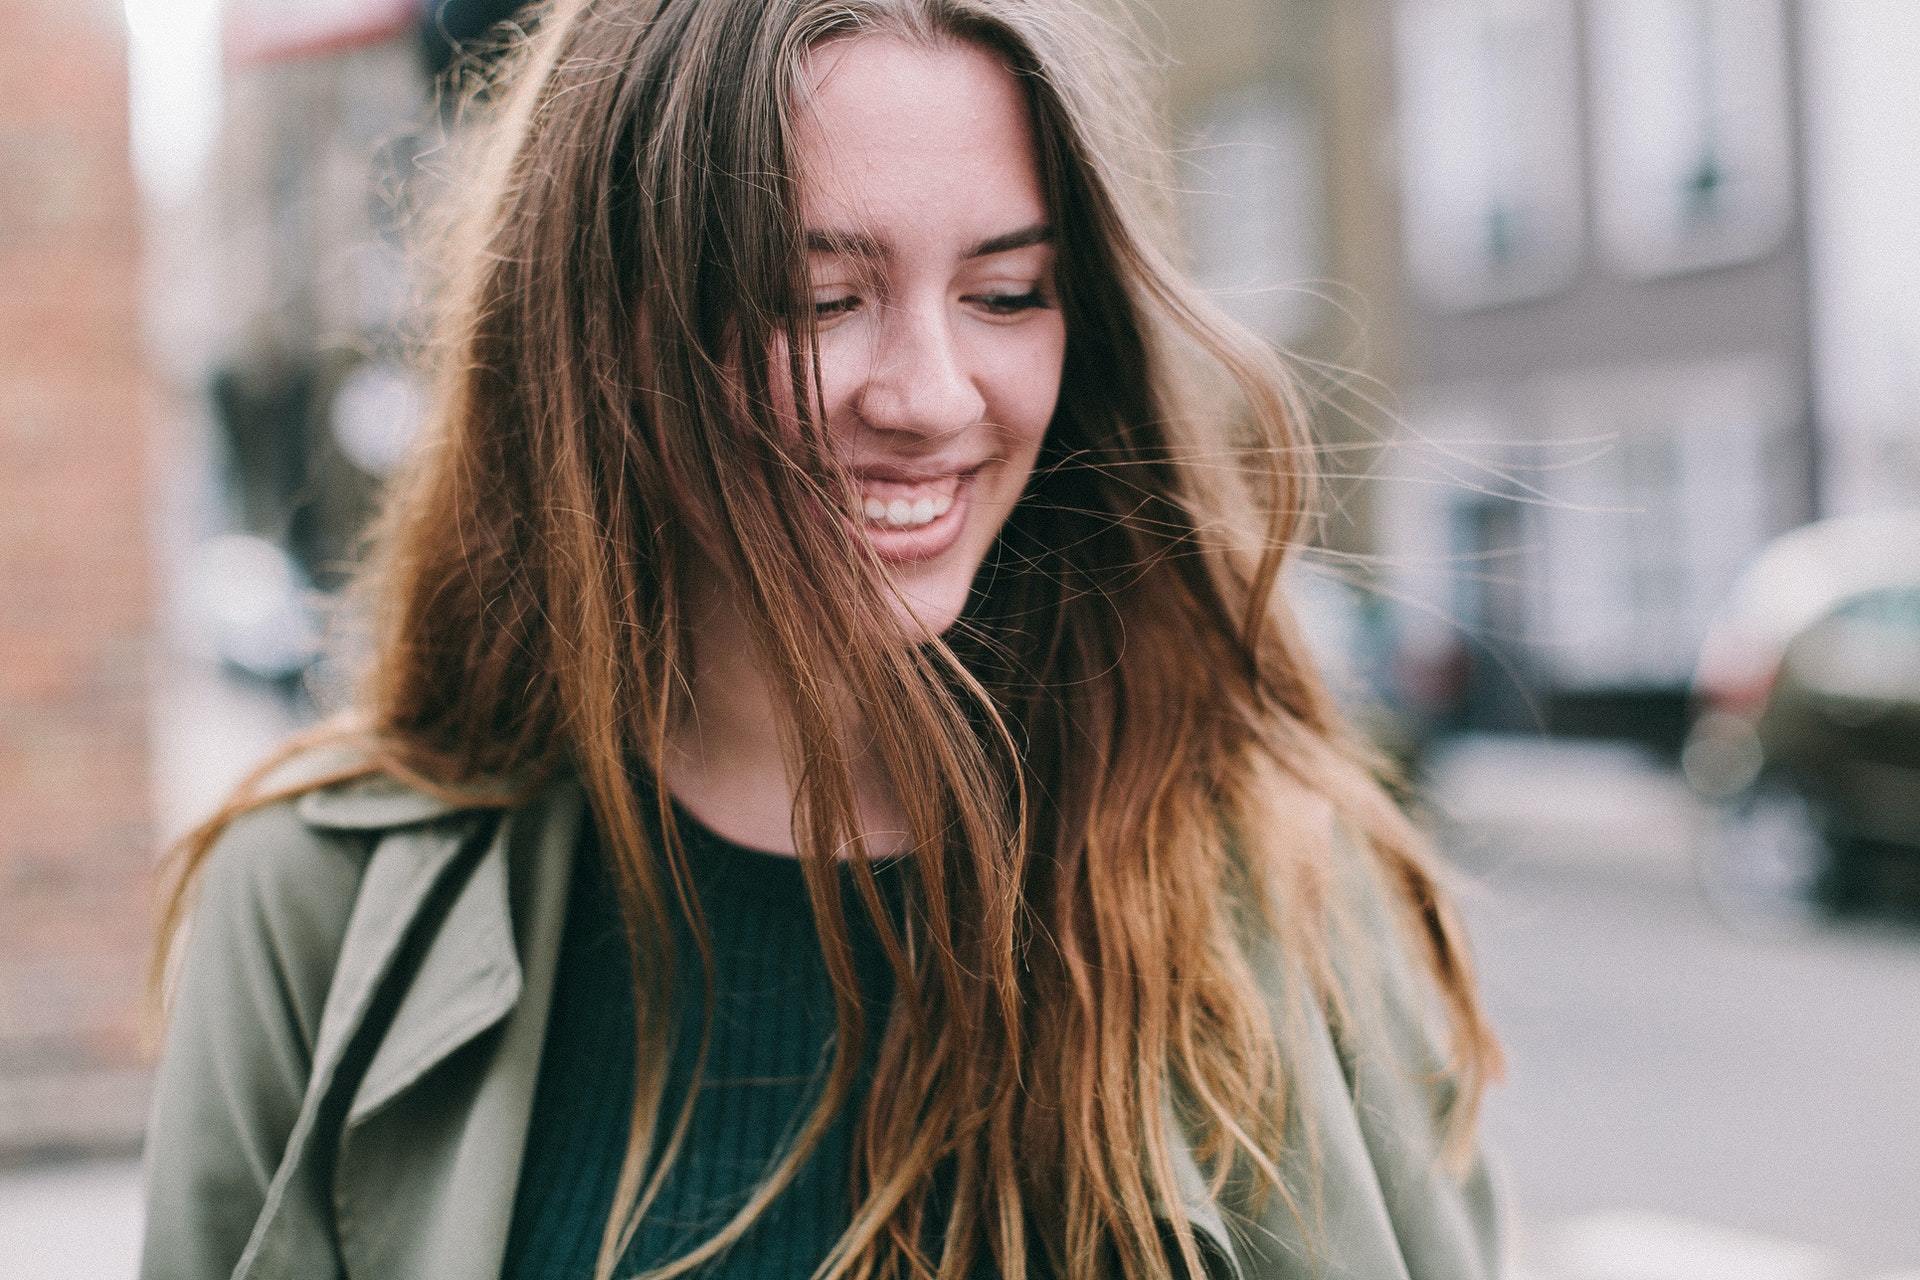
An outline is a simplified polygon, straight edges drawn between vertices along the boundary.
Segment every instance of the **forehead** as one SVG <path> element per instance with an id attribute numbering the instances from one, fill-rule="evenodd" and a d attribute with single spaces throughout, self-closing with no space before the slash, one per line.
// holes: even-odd
<path id="1" fill-rule="evenodd" d="M 803 219 L 809 227 L 864 232 L 886 242 L 969 242 L 1044 219 L 1046 208 L 1027 103 L 1018 81 L 994 53 L 967 42 L 928 47 L 874 34 L 829 42 L 808 55 L 793 141 Z"/>

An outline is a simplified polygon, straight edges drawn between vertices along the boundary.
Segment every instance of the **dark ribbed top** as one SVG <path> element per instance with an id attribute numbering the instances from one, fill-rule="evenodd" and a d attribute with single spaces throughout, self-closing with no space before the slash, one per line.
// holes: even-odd
<path id="1" fill-rule="evenodd" d="M 710 1237 L 750 1195 L 808 1114 L 825 1077 L 835 1019 L 832 995 L 798 860 L 732 844 L 675 810 L 715 949 L 715 1013 L 708 1062 L 685 1144 L 624 1258 L 623 1274 L 668 1261 Z M 580 1280 L 591 1275 L 630 1128 L 635 1042 L 629 958 L 610 873 L 591 832 L 579 847 L 560 954 L 557 982 L 503 1268 L 504 1280 Z M 726 1278 L 797 1277 L 810 1273 L 850 1222 L 849 1167 L 854 1104 L 848 1105 L 789 1187 L 738 1244 L 699 1275 Z M 675 994 L 678 1028 L 661 1119 L 662 1140 L 687 1093 L 703 1018 L 698 956 L 688 924 L 676 919 L 674 945 L 681 973 Z M 892 975 L 848 875 L 842 878 L 856 967 L 870 1014 L 870 1045 L 892 990 Z M 904 864 L 875 868 L 888 901 L 897 903 Z"/>

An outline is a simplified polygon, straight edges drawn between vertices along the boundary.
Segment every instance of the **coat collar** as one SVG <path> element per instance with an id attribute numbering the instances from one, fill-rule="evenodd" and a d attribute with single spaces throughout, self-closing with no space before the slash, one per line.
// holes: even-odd
<path id="1" fill-rule="evenodd" d="M 457 814 L 483 811 L 487 806 L 430 793 L 382 773 L 371 773 L 303 792 L 295 803 L 298 815 L 316 829 L 364 833 L 389 831 L 437 821 Z M 295 786 L 365 767 L 368 757 L 352 745 L 317 747 L 301 755 L 268 780 L 271 786 Z M 472 795 L 514 795 L 527 789 L 518 777 L 488 777 L 477 778 L 469 787 Z"/>
<path id="2" fill-rule="evenodd" d="M 375 1010 L 378 994 L 411 945 L 422 948 L 345 1112 L 341 1175 L 349 1173 L 355 1132 L 403 1098 L 438 1066 L 479 1036 L 504 1023 L 497 1083 L 487 1093 L 488 1114 L 470 1132 L 488 1158 L 468 1160 L 470 1197 L 490 1201 L 462 1219 L 498 1224 L 498 1231 L 437 1245 L 434 1275 L 493 1274 L 504 1248 L 557 964 L 573 850 L 587 805 L 578 780 L 563 776 L 528 804 L 485 821 L 484 813 L 376 776 L 308 792 L 296 803 L 299 816 L 314 828 L 374 835 L 375 846 L 341 953 L 316 1044 L 315 1073 L 330 1075 Z M 1170 1106 L 1163 1116 L 1180 1196 L 1205 1252 L 1234 1280 L 1241 1274 L 1227 1224 Z"/>
<path id="3" fill-rule="evenodd" d="M 337 1064 L 372 1013 L 376 995 L 410 943 L 421 948 L 345 1114 L 348 1128 L 390 1101 L 436 1064 L 505 1016 L 519 1000 L 524 977 L 507 872 L 507 844 L 512 821 L 486 822 L 489 812 L 415 789 L 385 775 L 376 774 L 306 792 L 295 803 L 299 818 L 316 829 L 373 836 L 373 849 L 343 943 L 315 1047 L 316 1061 Z M 315 753 L 303 763 L 309 777 L 354 764 L 350 753 Z M 551 803 L 529 806 L 533 812 L 548 812 Z"/>
<path id="4" fill-rule="evenodd" d="M 349 783 L 304 793 L 295 804 L 299 816 L 311 826 L 326 830 L 370 832 L 396 829 L 431 822 L 464 810 L 448 800 L 413 789 L 380 774 Z"/>
<path id="5" fill-rule="evenodd" d="M 307 1096 L 277 1182 L 310 1182 L 320 1169 L 340 1259 L 347 1275 L 449 1280 L 499 1273 L 536 1082 L 584 796 L 573 778 L 561 777 L 510 810 L 469 808 L 370 776 L 308 792 L 295 803 L 300 818 L 320 831 L 357 833 L 368 841 L 368 859 L 338 956 L 316 1039 Z M 296 1276 L 300 1221 L 275 1207 L 291 1197 L 284 1190 L 267 1204 L 243 1277 Z M 433 1073 L 490 1032 L 492 1044 L 473 1072 Z"/>

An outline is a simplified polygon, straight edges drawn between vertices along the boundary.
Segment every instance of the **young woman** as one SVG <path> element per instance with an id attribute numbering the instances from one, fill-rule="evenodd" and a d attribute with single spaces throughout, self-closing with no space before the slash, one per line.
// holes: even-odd
<path id="1" fill-rule="evenodd" d="M 1154 172 L 1112 34 L 1062 0 L 573 0 L 543 15 L 496 102 L 447 320 L 440 415 L 375 542 L 370 671 L 356 710 L 289 752 L 187 843 L 163 931 L 176 950 L 173 1017 L 150 1137 L 148 1276 L 317 1276 L 1480 1277 L 1495 1271 L 1493 1213 L 1471 1123 L 1497 1055 L 1434 864 L 1328 700 L 1274 585 L 1303 523 L 1309 449 L 1274 357 L 1216 315 L 1168 264 Z"/>

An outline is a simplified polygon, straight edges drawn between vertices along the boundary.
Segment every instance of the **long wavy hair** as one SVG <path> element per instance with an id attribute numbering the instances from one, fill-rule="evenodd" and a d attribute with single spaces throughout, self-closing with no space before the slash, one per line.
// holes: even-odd
<path id="1" fill-rule="evenodd" d="M 1355 879 L 1392 906 L 1452 1035 L 1450 1134 L 1461 1152 L 1497 1052 L 1434 861 L 1329 698 L 1276 587 L 1308 515 L 1311 449 L 1286 372 L 1274 352 L 1218 315 L 1169 261 L 1165 192 L 1128 37 L 1065 0 L 567 0 L 546 10 L 501 70 L 485 103 L 486 155 L 459 176 L 464 205 L 436 348 L 437 419 L 391 492 L 361 585 L 375 629 L 355 709 L 312 736 L 354 739 L 371 771 L 500 805 L 500 782 L 578 775 L 610 855 L 632 943 L 642 1052 L 628 1147 L 597 1270 L 609 1276 L 682 1146 L 692 1108 L 664 1100 L 673 973 L 712 958 L 669 954 L 672 912 L 706 937 L 659 773 L 692 683 L 689 587 L 702 572 L 726 575 L 784 705 L 780 732 L 797 777 L 793 829 L 837 1001 L 838 1033 L 816 1106 L 747 1204 L 706 1242 L 652 1274 L 680 1275 L 726 1249 L 778 1195 L 842 1107 L 858 1106 L 850 1222 L 820 1277 L 960 1277 L 988 1259 L 1008 1278 L 1200 1274 L 1164 1117 L 1176 1115 L 1218 1191 L 1245 1181 L 1297 1204 L 1281 1154 L 1312 1139 L 1289 1115 L 1288 1018 L 1275 1015 L 1262 970 L 1278 963 L 1342 1017 L 1345 973 L 1365 946 L 1339 887 Z M 1061 395 L 1033 478 L 981 572 L 968 611 L 944 638 L 902 642 L 885 573 L 860 534 L 853 486 L 814 412 L 811 313 L 790 146 L 810 49 L 862 33 L 990 49 L 1024 87 L 1059 249 L 1057 291 L 1068 335 Z M 883 909 L 861 838 L 840 708 L 855 698 L 911 827 L 910 907 L 898 921 Z M 896 976 L 885 1025 L 867 1025 L 832 860 L 846 855 Z M 179 933 L 195 868 L 235 814 L 284 795 L 252 786 L 181 844 L 161 944 Z M 877 1061 L 870 1089 L 853 1096 L 867 1046 Z"/>

